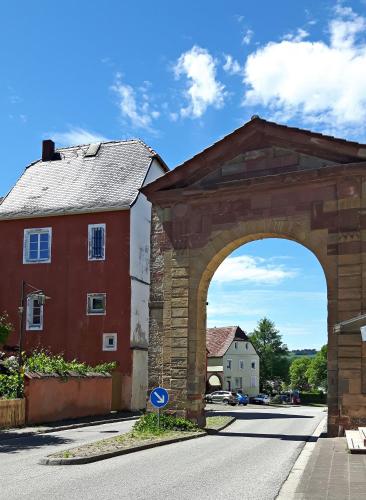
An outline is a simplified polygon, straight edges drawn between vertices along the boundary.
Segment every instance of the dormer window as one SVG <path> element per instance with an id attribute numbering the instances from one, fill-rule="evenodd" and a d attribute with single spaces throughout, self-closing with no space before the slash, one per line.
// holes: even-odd
<path id="1" fill-rule="evenodd" d="M 92 224 L 88 226 L 88 260 L 105 260 L 105 244 L 106 224 Z"/>

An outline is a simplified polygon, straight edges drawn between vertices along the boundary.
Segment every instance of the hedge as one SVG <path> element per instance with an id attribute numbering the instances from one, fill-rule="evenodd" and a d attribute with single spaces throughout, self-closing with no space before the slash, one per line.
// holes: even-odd
<path id="1" fill-rule="evenodd" d="M 301 403 L 308 404 L 306 403 L 326 404 L 327 402 L 327 394 L 325 394 L 321 392 L 302 392 L 301 391 L 300 396 Z"/>

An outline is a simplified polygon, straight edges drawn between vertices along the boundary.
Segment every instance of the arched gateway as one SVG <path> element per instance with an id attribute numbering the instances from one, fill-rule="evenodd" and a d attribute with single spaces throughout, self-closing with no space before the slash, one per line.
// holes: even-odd
<path id="1" fill-rule="evenodd" d="M 323 267 L 328 287 L 328 322 L 329 434 L 336 435 L 345 428 L 366 424 L 366 342 L 362 342 L 359 329 L 334 332 L 335 324 L 366 312 L 366 146 L 294 128 L 283 126 L 254 117 L 251 121 L 142 190 L 153 204 L 150 316 L 149 388 L 162 384 L 170 390 L 170 407 L 179 414 L 203 423 L 204 417 L 202 396 L 205 390 L 206 366 L 206 349 L 205 345 L 207 292 L 210 280 L 218 266 L 229 253 L 246 242 L 268 237 L 286 238 L 302 244 L 314 253 Z"/>

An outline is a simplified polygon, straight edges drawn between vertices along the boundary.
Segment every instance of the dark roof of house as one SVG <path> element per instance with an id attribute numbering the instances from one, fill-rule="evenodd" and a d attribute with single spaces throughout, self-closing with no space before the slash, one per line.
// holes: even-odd
<path id="1" fill-rule="evenodd" d="M 208 328 L 206 334 L 206 344 L 208 352 L 208 357 L 219 357 L 224 356 L 233 341 L 247 341 L 249 340 L 245 332 L 238 326 L 229 326 L 225 327 L 213 328 Z"/>
<path id="2" fill-rule="evenodd" d="M 90 145 L 85 145 L 56 149 L 53 161 L 46 161 L 38 160 L 30 164 L 0 205 L 0 219 L 20 218 L 110 210 L 127 209 L 133 204 L 144 182 L 153 159 L 156 158 L 165 172 L 169 169 L 155 152 L 140 140 L 127 140 L 106 142 L 96 145 L 97 154 L 90 156 L 86 154 Z"/>

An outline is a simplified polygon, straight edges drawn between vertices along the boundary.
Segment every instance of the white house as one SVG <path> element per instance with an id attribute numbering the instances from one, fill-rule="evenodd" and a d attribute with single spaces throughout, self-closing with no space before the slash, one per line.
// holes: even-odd
<path id="1" fill-rule="evenodd" d="M 259 390 L 259 357 L 257 353 L 246 334 L 239 326 L 228 326 L 230 327 L 211 328 L 207 329 L 206 337 L 207 357 L 207 390 L 209 391 L 222 389 L 227 390 L 240 391 L 251 396 L 258 394 Z"/>

